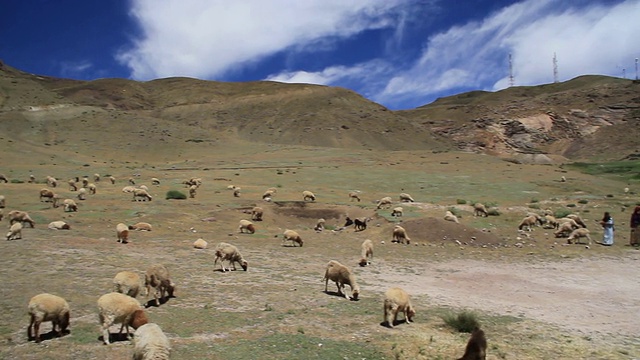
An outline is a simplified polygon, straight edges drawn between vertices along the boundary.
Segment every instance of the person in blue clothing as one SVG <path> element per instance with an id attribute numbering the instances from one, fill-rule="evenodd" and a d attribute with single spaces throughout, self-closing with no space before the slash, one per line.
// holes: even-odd
<path id="1" fill-rule="evenodd" d="M 613 245 L 614 239 L 614 221 L 609 212 L 605 212 L 603 218 L 600 222 L 601 226 L 602 226 L 604 231 L 603 235 L 603 239 L 601 245 L 609 246 Z"/>

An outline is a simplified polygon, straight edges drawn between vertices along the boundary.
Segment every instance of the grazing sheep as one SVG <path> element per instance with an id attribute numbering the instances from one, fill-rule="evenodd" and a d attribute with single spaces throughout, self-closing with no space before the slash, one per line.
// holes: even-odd
<path id="1" fill-rule="evenodd" d="M 362 243 L 361 248 L 361 258 L 359 262 L 359 265 L 363 267 L 370 264 L 373 259 L 373 243 L 370 239 L 367 239 Z"/>
<path id="2" fill-rule="evenodd" d="M 111 184 L 115 184 L 116 180 L 116 178 L 112 176 L 110 176 L 109 179 L 111 183 Z"/>
<path id="3" fill-rule="evenodd" d="M 271 199 L 275 194 L 276 192 L 272 190 L 268 190 L 264 192 L 262 196 L 262 199 L 266 201 L 271 201 Z"/>
<path id="4" fill-rule="evenodd" d="M 473 331 L 469 340 L 466 346 L 464 355 L 456 360 L 485 360 L 486 356 L 487 342 L 484 331 L 477 327 Z"/>
<path id="5" fill-rule="evenodd" d="M 200 238 L 193 243 L 194 248 L 201 249 L 206 249 L 208 245 L 208 244 L 204 239 Z"/>
<path id="6" fill-rule="evenodd" d="M 48 229 L 55 230 L 70 230 L 70 225 L 67 223 L 63 221 L 54 221 L 48 224 Z"/>
<path id="7" fill-rule="evenodd" d="M 88 184 L 87 188 L 90 194 L 95 195 L 97 190 L 97 188 L 95 184 L 93 183 L 89 183 L 91 184 Z"/>
<path id="8" fill-rule="evenodd" d="M 130 177 L 128 180 L 128 183 L 131 185 L 135 185 L 135 181 L 134 179 Z"/>
<path id="9" fill-rule="evenodd" d="M 148 231 L 152 231 L 152 225 L 148 223 L 144 222 L 138 222 L 137 224 L 131 225 L 128 226 L 129 230 Z"/>
<path id="10" fill-rule="evenodd" d="M 6 205 L 5 200 L 6 202 L 5 197 L 4 195 L 0 195 L 0 208 L 5 208 Z"/>
<path id="11" fill-rule="evenodd" d="M 160 185 L 160 180 L 154 177 L 154 178 L 151 179 L 152 185 Z"/>
<path id="12" fill-rule="evenodd" d="M 234 197 L 240 197 L 241 193 L 241 188 L 238 187 L 234 189 L 233 194 Z"/>
<path id="13" fill-rule="evenodd" d="M 8 183 L 9 181 L 7 177 L 3 174 L 0 174 L 0 182 Z"/>
<path id="14" fill-rule="evenodd" d="M 146 190 L 142 189 L 135 189 L 133 192 L 133 201 L 152 201 L 152 197 Z"/>
<path id="15" fill-rule="evenodd" d="M 358 192 L 354 191 L 351 192 L 350 191 L 348 195 L 350 199 L 350 201 L 357 200 L 357 202 L 360 202 L 361 200 L 359 196 Z"/>
<path id="16" fill-rule="evenodd" d="M 54 188 L 57 187 L 57 179 L 53 177 L 47 175 L 46 182 L 49 186 Z"/>
<path id="17" fill-rule="evenodd" d="M 330 280 L 335 282 L 338 289 L 338 294 L 348 299 L 352 298 L 345 292 L 345 285 L 350 285 L 353 300 L 357 300 L 360 292 L 355 276 L 348 267 L 343 265 L 335 260 L 331 260 L 327 265 L 323 280 L 325 281 L 325 293 L 328 292 L 328 283 Z"/>
<path id="18" fill-rule="evenodd" d="M 567 180 L 565 176 L 561 176 L 561 180 L 559 181 L 563 182 L 566 182 Z"/>
<path id="19" fill-rule="evenodd" d="M 12 225 L 16 222 L 19 222 L 23 224 L 28 223 L 32 229 L 34 227 L 35 223 L 30 217 L 28 213 L 24 211 L 15 210 L 11 210 L 8 214 L 10 225 Z"/>
<path id="20" fill-rule="evenodd" d="M 574 230 L 578 228 L 577 224 L 576 223 L 567 221 L 568 222 L 562 222 L 554 233 L 555 237 L 564 237 L 570 235 L 570 233 Z"/>
<path id="21" fill-rule="evenodd" d="M 127 225 L 123 223 L 119 223 L 116 227 L 117 235 L 118 242 L 124 244 L 128 243 L 129 229 Z"/>
<path id="22" fill-rule="evenodd" d="M 453 222 L 458 223 L 459 223 L 459 221 L 456 215 L 455 215 L 450 211 L 446 211 L 444 218 L 444 220 Z"/>
<path id="23" fill-rule="evenodd" d="M 574 220 L 577 224 L 583 228 L 586 228 L 587 226 L 583 219 L 578 215 L 576 214 L 568 214 L 570 215 L 566 215 L 565 218 L 569 218 Z"/>
<path id="24" fill-rule="evenodd" d="M 573 230 L 567 239 L 567 242 L 570 244 L 575 243 L 573 242 L 578 243 L 578 239 L 582 238 L 586 238 L 588 242 L 588 245 L 591 245 L 592 240 L 591 239 L 589 230 L 585 228 L 578 228 L 580 229 Z"/>
<path id="25" fill-rule="evenodd" d="M 41 202 L 53 202 L 53 197 L 54 199 L 55 193 L 51 190 L 46 188 L 42 188 L 39 193 L 39 198 Z"/>
<path id="26" fill-rule="evenodd" d="M 561 226 L 564 223 L 568 223 L 575 229 L 579 228 L 581 226 L 573 219 L 568 217 L 564 217 L 564 218 L 557 219 L 557 220 Z"/>
<path id="27" fill-rule="evenodd" d="M 52 329 L 58 337 L 62 336 L 69 326 L 70 320 L 70 307 L 66 300 L 58 296 L 46 293 L 41 293 L 31 298 L 28 304 L 28 313 L 30 317 L 30 323 L 28 327 L 28 341 L 34 339 L 38 344 L 41 340 L 40 335 L 40 326 L 42 322 L 52 321 Z"/>
<path id="28" fill-rule="evenodd" d="M 380 209 L 384 206 L 385 207 L 390 207 L 392 203 L 392 198 L 390 197 L 384 197 L 378 201 L 376 209 Z"/>
<path id="29" fill-rule="evenodd" d="M 0 210 L 0 222 L 2 220 L 4 215 L 3 214 L 2 210 Z"/>
<path id="30" fill-rule="evenodd" d="M 132 193 L 137 189 L 133 186 L 125 186 L 124 188 L 123 186 L 122 192 L 125 193 Z"/>
<path id="31" fill-rule="evenodd" d="M 398 287 L 392 287 L 386 291 L 384 298 L 384 320 L 389 328 L 393 328 L 396 321 L 398 313 L 403 311 L 406 323 L 410 323 L 416 313 L 414 308 L 411 303 L 410 296 L 405 290 Z"/>
<path id="32" fill-rule="evenodd" d="M 77 191 L 78 189 L 76 182 L 74 179 L 70 179 L 68 180 L 69 190 L 72 191 Z"/>
<path id="33" fill-rule="evenodd" d="M 146 315 L 140 303 L 136 299 L 124 294 L 116 292 L 111 292 L 100 297 L 97 302 L 99 314 L 99 319 L 102 326 L 103 340 L 104 344 L 108 345 L 110 341 L 109 327 L 114 324 L 122 324 L 119 334 L 122 334 L 123 329 L 126 327 L 127 337 L 130 337 L 129 326 L 136 329 L 148 322 Z"/>
<path id="34" fill-rule="evenodd" d="M 542 227 L 549 229 L 556 229 L 559 227 L 559 223 L 556 218 L 552 215 L 544 215 L 545 223 L 546 224 Z"/>
<path id="35" fill-rule="evenodd" d="M 133 360 L 169 360 L 170 357 L 171 347 L 169 340 L 160 327 L 154 323 L 147 323 L 135 330 L 133 340 L 134 353 L 133 354 Z"/>
<path id="36" fill-rule="evenodd" d="M 201 178 L 192 178 L 190 179 L 182 182 L 186 185 L 186 187 L 194 186 L 198 187 L 201 186 L 202 182 Z"/>
<path id="37" fill-rule="evenodd" d="M 145 185 L 141 185 L 137 188 L 142 189 L 146 191 L 149 191 L 149 188 Z"/>
<path id="38" fill-rule="evenodd" d="M 191 198 L 195 198 L 196 193 L 198 188 L 199 187 L 195 185 L 191 185 L 189 188 L 189 197 Z"/>
<path id="39" fill-rule="evenodd" d="M 141 276 L 136 273 L 131 271 L 122 271 L 117 273 L 113 280 L 114 287 L 114 291 L 123 294 L 136 298 L 144 288 L 143 287 Z M 145 295 L 143 290 L 143 294 L 141 295 Z"/>
<path id="40" fill-rule="evenodd" d="M 264 212 L 262 207 L 254 207 L 251 212 L 251 219 L 254 221 L 262 221 L 263 214 Z"/>
<path id="41" fill-rule="evenodd" d="M 316 224 L 314 228 L 314 230 L 318 232 L 323 231 L 324 231 L 325 227 L 325 222 L 326 222 L 324 218 L 319 218 L 321 219 L 318 219 Z"/>
<path id="42" fill-rule="evenodd" d="M 229 267 L 233 267 L 234 272 L 236 270 L 235 263 L 237 262 L 242 267 L 244 271 L 247 271 L 248 266 L 248 262 L 244 259 L 242 255 L 235 246 L 227 243 L 221 242 L 216 246 L 215 253 L 216 257 L 214 261 L 214 268 L 219 259 L 220 260 L 222 272 L 229 271 L 232 269 L 225 269 L 224 265 L 224 261 L 229 261 Z"/>
<path id="43" fill-rule="evenodd" d="M 306 190 L 302 192 L 303 197 L 303 201 L 312 201 L 312 202 L 316 200 L 316 196 L 310 191 Z"/>
<path id="44" fill-rule="evenodd" d="M 6 238 L 7 240 L 11 240 L 22 239 L 21 232 L 23 227 L 21 222 L 17 222 L 16 223 L 11 225 L 10 228 L 9 232 L 7 233 Z"/>
<path id="45" fill-rule="evenodd" d="M 474 216 L 488 217 L 488 212 L 484 204 L 480 203 L 476 203 L 473 205 L 474 211 Z"/>
<path id="46" fill-rule="evenodd" d="M 36 179 L 34 175 L 32 174 L 29 175 L 29 180 L 26 182 L 31 183 L 36 183 Z"/>
<path id="47" fill-rule="evenodd" d="M 357 218 L 353 220 L 354 224 L 355 231 L 361 231 L 366 230 L 368 221 L 372 219 L 369 218 Z"/>
<path id="48" fill-rule="evenodd" d="M 518 226 L 519 231 L 520 230 L 524 230 L 526 228 L 527 231 L 532 231 L 532 227 L 537 224 L 538 218 L 534 215 L 529 215 L 522 220 Z"/>
<path id="49" fill-rule="evenodd" d="M 78 207 L 76 202 L 74 200 L 70 199 L 66 199 L 63 201 L 64 211 L 67 212 L 76 212 L 78 211 Z"/>
<path id="50" fill-rule="evenodd" d="M 159 264 L 155 264 L 146 271 L 145 278 L 145 283 L 146 291 L 149 296 L 151 295 L 150 289 L 154 287 L 154 297 L 156 306 L 160 305 L 161 300 L 165 298 L 165 293 L 169 299 L 174 296 L 175 284 L 170 280 L 170 276 L 167 268 L 163 265 Z M 159 294 L 161 298 L 157 298 Z"/>
<path id="51" fill-rule="evenodd" d="M 85 200 L 86 198 L 86 194 L 87 192 L 85 188 L 80 188 L 78 191 L 77 196 L 78 200 Z"/>
<path id="52" fill-rule="evenodd" d="M 100 174 L 96 173 L 93 176 L 94 182 L 99 182 L 100 180 Z"/>
<path id="53" fill-rule="evenodd" d="M 83 176 L 82 182 L 82 186 L 83 188 L 87 188 L 89 184 L 89 179 L 85 176 L 84 178 Z"/>
<path id="54" fill-rule="evenodd" d="M 243 219 L 239 221 L 238 232 L 243 233 L 245 232 L 245 230 L 250 234 L 254 234 L 255 232 L 255 228 L 252 222 L 248 220 Z"/>
<path id="55" fill-rule="evenodd" d="M 398 217 L 402 217 L 403 215 L 403 208 L 401 207 L 396 207 L 392 209 L 391 216 Z"/>
<path id="56" fill-rule="evenodd" d="M 399 225 L 395 225 L 392 232 L 393 236 L 392 242 L 400 243 L 404 244 L 406 240 L 406 244 L 410 244 L 411 239 L 407 236 L 406 230 L 401 226 Z"/>
<path id="57" fill-rule="evenodd" d="M 287 241 L 292 241 L 294 247 L 296 242 L 297 243 L 302 247 L 303 245 L 303 241 L 300 236 L 296 231 L 288 229 L 284 231 L 283 236 L 283 241 L 281 242 L 285 243 Z"/>
<path id="58" fill-rule="evenodd" d="M 405 193 L 401 193 L 399 196 L 400 201 L 403 202 L 414 202 L 414 199 L 409 194 Z"/>

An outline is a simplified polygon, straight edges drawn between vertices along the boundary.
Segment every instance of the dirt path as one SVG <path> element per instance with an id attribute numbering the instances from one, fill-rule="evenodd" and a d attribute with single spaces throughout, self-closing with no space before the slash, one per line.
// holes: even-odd
<path id="1" fill-rule="evenodd" d="M 437 264 L 428 264 L 415 269 L 415 274 L 400 274 L 389 271 L 382 271 L 377 274 L 366 275 L 365 279 L 369 284 L 384 283 L 396 283 L 415 296 L 427 295 L 433 304 L 476 309 L 502 315 L 523 316 L 552 324 L 591 336 L 610 334 L 632 336 L 640 333 L 640 279 L 640 252 L 625 258 L 604 257 L 595 259 L 568 260 L 564 262 L 525 264 L 505 264 L 489 262 L 456 260 Z"/>

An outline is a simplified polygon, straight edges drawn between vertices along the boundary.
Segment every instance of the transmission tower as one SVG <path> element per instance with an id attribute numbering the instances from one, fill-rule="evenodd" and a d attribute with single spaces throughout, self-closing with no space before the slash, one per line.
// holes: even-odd
<path id="1" fill-rule="evenodd" d="M 557 57 L 555 52 L 554 51 L 553 60 L 553 69 L 554 83 L 558 83 L 559 82 L 558 77 L 558 72 Z"/>
<path id="2" fill-rule="evenodd" d="M 513 70 L 512 55 L 510 52 L 509 57 L 509 86 L 513 88 L 515 81 L 514 82 Z"/>

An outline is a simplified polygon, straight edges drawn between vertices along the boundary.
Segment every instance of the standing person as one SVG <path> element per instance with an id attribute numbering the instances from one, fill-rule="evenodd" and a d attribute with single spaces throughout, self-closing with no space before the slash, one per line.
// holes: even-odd
<path id="1" fill-rule="evenodd" d="M 609 246 L 613 245 L 614 239 L 614 222 L 609 212 L 605 212 L 603 218 L 600 223 L 604 230 L 603 237 L 603 241 L 602 239 L 601 245 Z"/>
<path id="2" fill-rule="evenodd" d="M 640 245 L 640 206 L 636 206 L 631 216 L 630 223 L 631 232 L 630 233 L 630 246 L 636 246 Z"/>

